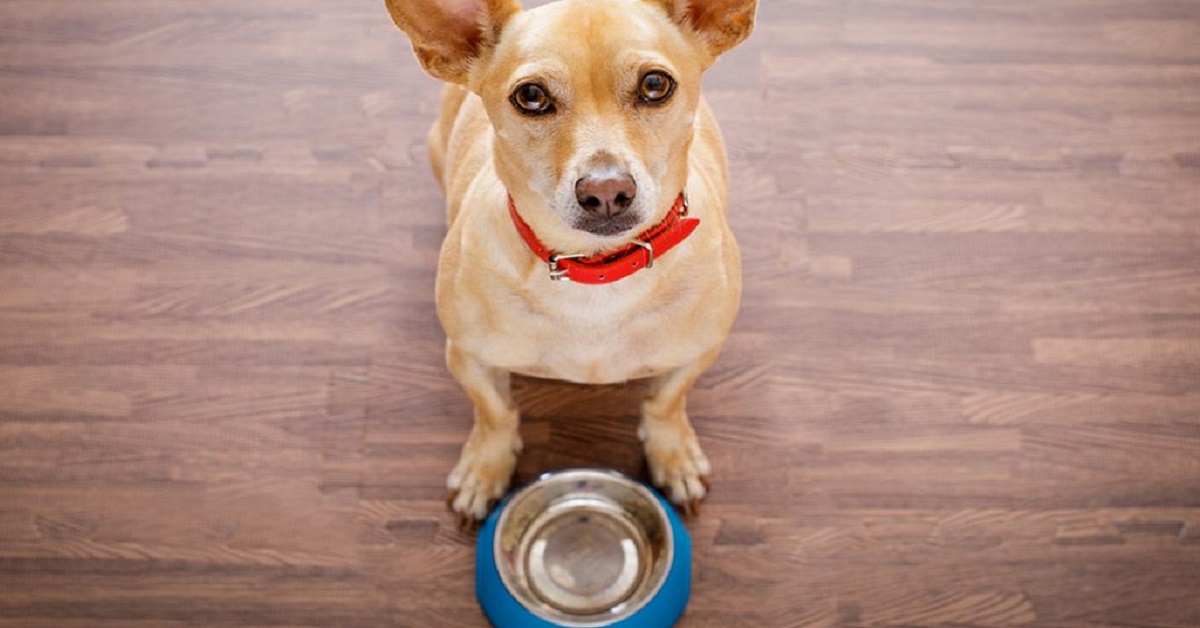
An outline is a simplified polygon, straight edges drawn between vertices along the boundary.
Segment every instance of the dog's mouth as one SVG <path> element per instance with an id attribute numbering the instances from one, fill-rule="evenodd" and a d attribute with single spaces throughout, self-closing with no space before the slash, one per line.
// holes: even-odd
<path id="1" fill-rule="evenodd" d="M 629 214 L 624 214 L 617 216 L 598 216 L 590 215 L 578 217 L 574 222 L 573 228 L 600 236 L 615 236 L 623 234 L 635 228 L 641 222 L 636 216 Z"/>

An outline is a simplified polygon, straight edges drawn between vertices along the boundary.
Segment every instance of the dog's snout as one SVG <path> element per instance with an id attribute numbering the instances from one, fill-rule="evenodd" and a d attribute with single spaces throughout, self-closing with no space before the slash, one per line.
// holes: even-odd
<path id="1" fill-rule="evenodd" d="M 627 172 L 618 174 L 588 175 L 577 180 L 575 186 L 576 198 L 580 207 L 589 213 L 612 217 L 621 215 L 629 209 L 636 196 L 637 187 L 634 178 Z"/>

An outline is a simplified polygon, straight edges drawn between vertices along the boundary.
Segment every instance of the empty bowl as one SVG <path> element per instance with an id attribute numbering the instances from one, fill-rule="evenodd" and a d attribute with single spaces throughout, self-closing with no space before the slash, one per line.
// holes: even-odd
<path id="1" fill-rule="evenodd" d="M 651 488 L 615 471 L 596 469 L 573 469 L 545 474 L 507 498 L 491 514 L 480 531 L 477 543 L 476 594 L 487 618 L 497 628 L 603 627 L 626 628 L 663 628 L 673 625 L 682 613 L 690 593 L 691 565 L 691 541 L 675 510 Z"/>

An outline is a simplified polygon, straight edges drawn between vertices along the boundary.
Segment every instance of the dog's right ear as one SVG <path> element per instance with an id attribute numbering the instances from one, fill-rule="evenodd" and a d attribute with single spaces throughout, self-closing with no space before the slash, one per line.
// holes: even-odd
<path id="1" fill-rule="evenodd" d="M 518 0 L 384 0 L 395 24 L 410 37 L 415 54 L 427 72 L 436 78 L 455 83 L 465 83 L 472 66 L 488 49 L 496 44 L 504 24 L 521 9 Z"/>

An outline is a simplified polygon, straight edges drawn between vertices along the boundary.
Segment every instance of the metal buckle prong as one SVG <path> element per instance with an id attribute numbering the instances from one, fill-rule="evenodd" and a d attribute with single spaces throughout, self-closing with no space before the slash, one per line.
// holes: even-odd
<path id="1" fill-rule="evenodd" d="M 580 254 L 564 255 L 558 254 L 553 254 L 548 257 L 548 262 L 550 278 L 555 281 L 571 281 L 567 275 L 567 269 L 560 267 L 558 263 L 561 260 L 582 258 L 587 256 Z"/>
<path id="2" fill-rule="evenodd" d="M 646 250 L 648 254 L 648 260 L 645 268 L 649 269 L 653 267 L 654 261 L 654 247 L 648 242 L 634 240 L 632 243 Z"/>

